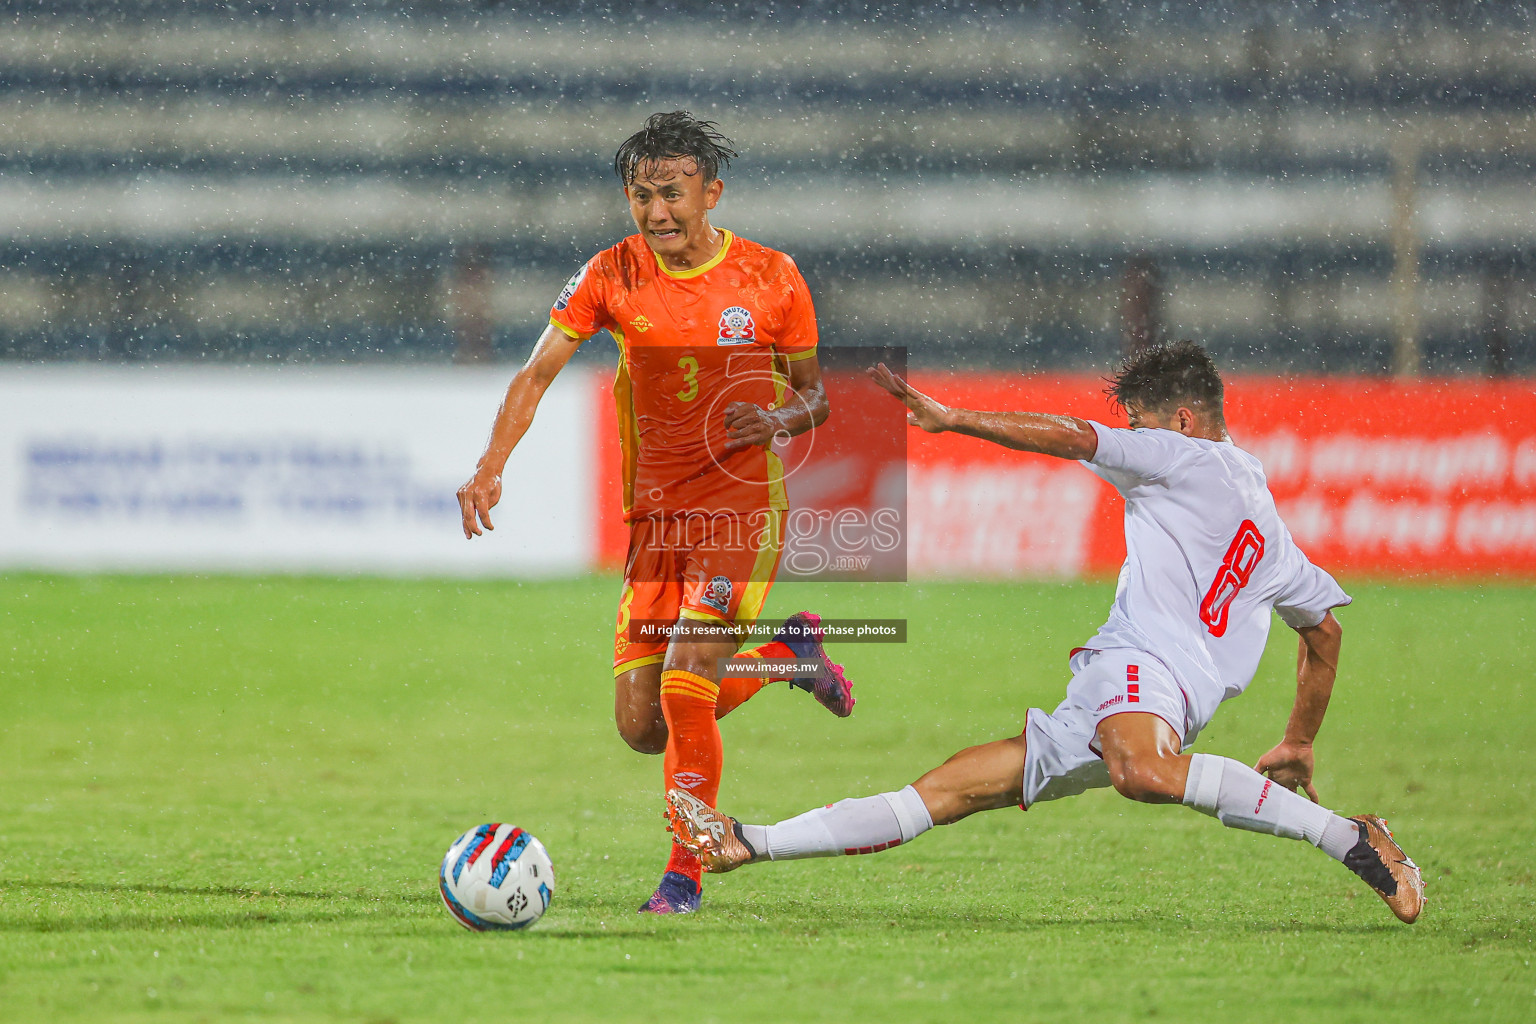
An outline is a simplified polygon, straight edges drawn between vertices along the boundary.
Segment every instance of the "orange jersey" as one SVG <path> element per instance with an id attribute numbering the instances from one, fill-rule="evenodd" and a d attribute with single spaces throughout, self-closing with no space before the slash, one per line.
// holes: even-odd
<path id="1" fill-rule="evenodd" d="M 781 460 L 763 447 L 726 452 L 725 409 L 731 402 L 746 402 L 773 409 L 785 400 L 787 361 L 814 356 L 818 339 L 812 300 L 804 280 L 790 256 L 725 232 L 721 252 L 702 266 L 681 273 L 668 270 L 637 234 L 595 256 L 571 279 L 550 312 L 551 323 L 573 337 L 586 337 L 606 329 L 619 343 L 620 359 L 614 387 L 624 464 L 624 518 L 683 511 L 738 512 L 787 508 Z"/>

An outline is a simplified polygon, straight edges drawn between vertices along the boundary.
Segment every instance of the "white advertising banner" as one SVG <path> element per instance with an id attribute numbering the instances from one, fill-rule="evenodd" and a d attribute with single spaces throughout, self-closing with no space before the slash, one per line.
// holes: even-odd
<path id="1" fill-rule="evenodd" d="M 342 572 L 397 574 L 522 575 L 580 572 L 593 563 L 593 431 L 590 374 L 572 367 L 547 392 L 532 428 L 508 464 L 502 501 L 492 515 L 496 530 L 470 542 L 463 538 L 455 492 L 475 466 L 512 368 L 235 368 L 51 366 L 0 370 L 0 567 L 15 569 Z"/>

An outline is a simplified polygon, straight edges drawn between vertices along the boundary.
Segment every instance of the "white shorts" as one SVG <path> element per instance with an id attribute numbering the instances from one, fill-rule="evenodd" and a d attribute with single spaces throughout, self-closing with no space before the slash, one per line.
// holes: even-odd
<path id="1" fill-rule="evenodd" d="M 1023 784 L 1023 807 L 1111 785 L 1107 767 L 1096 748 L 1096 730 L 1101 722 L 1115 715 L 1131 712 L 1151 713 L 1166 721 L 1179 737 L 1181 748 L 1187 748 L 1205 722 L 1190 722 L 1188 701 L 1167 667 L 1150 655 L 1134 649 L 1079 650 L 1068 663 L 1074 674 L 1062 703 L 1050 714 L 1032 707 L 1025 722 L 1026 753 Z"/>

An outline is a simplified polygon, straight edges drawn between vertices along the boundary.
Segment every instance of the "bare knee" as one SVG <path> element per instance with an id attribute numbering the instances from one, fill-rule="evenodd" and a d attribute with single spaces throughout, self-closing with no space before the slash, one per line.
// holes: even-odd
<path id="1" fill-rule="evenodd" d="M 615 704 L 615 723 L 620 735 L 633 750 L 647 754 L 661 753 L 666 747 L 668 736 L 667 726 L 654 685 L 648 685 L 651 681 L 641 681 L 640 685 L 620 684 Z"/>
<path id="2" fill-rule="evenodd" d="M 615 723 L 620 735 L 631 748 L 640 753 L 653 754 L 663 752 L 667 744 L 668 732 L 659 697 L 661 665 L 653 664 L 628 671 L 615 678 Z"/>
<path id="3" fill-rule="evenodd" d="M 621 736 L 632 749 L 643 754 L 661 754 L 666 748 L 668 732 L 664 719 L 656 720 L 622 716 L 616 719 L 616 725 Z"/>
<path id="4" fill-rule="evenodd" d="M 1183 795 L 1183 787 L 1178 780 L 1175 759 L 1154 755 L 1123 755 L 1107 757 L 1106 761 L 1113 787 L 1120 795 L 1133 800 L 1152 803 L 1180 802 Z"/>
<path id="5" fill-rule="evenodd" d="M 713 680 L 718 678 L 720 660 L 734 656 L 740 645 L 739 638 L 733 629 L 719 623 L 698 621 L 680 618 L 674 628 L 674 634 L 668 649 L 665 662 L 666 669 L 684 671 Z"/>

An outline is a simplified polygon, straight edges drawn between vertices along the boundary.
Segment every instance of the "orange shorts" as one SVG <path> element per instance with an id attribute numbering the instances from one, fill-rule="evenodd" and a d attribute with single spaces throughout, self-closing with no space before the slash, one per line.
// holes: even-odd
<path id="1" fill-rule="evenodd" d="M 642 623 L 674 623 L 681 618 L 732 625 L 754 623 L 761 613 L 775 577 L 783 547 L 784 513 L 776 509 L 751 513 L 636 519 L 631 525 L 623 591 L 618 610 L 614 650 L 615 675 L 665 660 L 667 638 L 638 636 Z"/>

